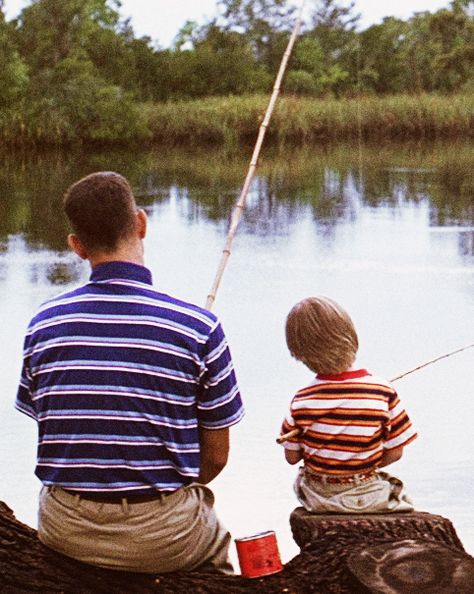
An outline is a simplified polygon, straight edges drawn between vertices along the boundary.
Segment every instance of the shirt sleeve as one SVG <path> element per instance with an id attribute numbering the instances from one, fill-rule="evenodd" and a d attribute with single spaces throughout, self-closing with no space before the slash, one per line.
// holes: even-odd
<path id="1" fill-rule="evenodd" d="M 389 401 L 389 422 L 386 433 L 384 444 L 384 449 L 392 449 L 406 446 L 417 437 L 417 434 L 408 415 L 402 405 L 396 392 L 395 391 Z"/>
<path id="2" fill-rule="evenodd" d="M 290 432 L 297 428 L 297 426 L 294 417 L 293 418 L 291 407 L 289 412 L 283 421 L 280 432 L 280 436 Z M 285 449 L 289 450 L 298 451 L 302 449 L 301 445 L 299 441 L 299 437 L 298 435 L 288 439 L 281 444 Z"/>
<path id="3" fill-rule="evenodd" d="M 221 324 L 217 322 L 210 334 L 206 345 L 203 359 L 204 369 L 201 379 L 201 387 L 197 405 L 198 409 L 198 420 L 201 427 L 208 429 L 219 429 L 229 427 L 239 422 L 244 415 L 244 411 L 230 352 Z"/>
<path id="4" fill-rule="evenodd" d="M 28 336 L 25 340 L 23 352 L 23 361 L 21 374 L 15 404 L 16 409 L 36 420 L 38 420 L 37 414 L 32 397 L 31 382 L 32 379 L 29 367 L 30 355 L 28 344 Z"/>

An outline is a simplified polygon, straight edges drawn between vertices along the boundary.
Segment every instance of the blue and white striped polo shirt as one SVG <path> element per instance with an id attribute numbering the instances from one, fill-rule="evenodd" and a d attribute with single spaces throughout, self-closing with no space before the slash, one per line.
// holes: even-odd
<path id="1" fill-rule="evenodd" d="M 155 490 L 174 490 L 197 479 L 200 466 L 198 426 L 208 429 L 226 428 L 238 422 L 243 415 L 243 408 L 226 339 L 218 319 L 207 310 L 176 299 L 152 289 L 151 271 L 139 265 L 122 262 L 110 262 L 94 267 L 88 284 L 46 302 L 31 322 L 25 339 L 23 369 L 15 407 L 35 419 L 39 428 L 38 456 L 36 474 L 45 485 L 57 485 L 72 490 L 145 493 Z"/>

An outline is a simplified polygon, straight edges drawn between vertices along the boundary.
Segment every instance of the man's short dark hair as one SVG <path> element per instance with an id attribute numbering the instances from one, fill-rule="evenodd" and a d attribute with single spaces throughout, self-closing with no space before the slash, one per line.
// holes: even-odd
<path id="1" fill-rule="evenodd" d="M 124 177 L 114 172 L 97 172 L 84 177 L 70 187 L 66 192 L 64 198 L 64 210 L 71 224 L 73 232 L 77 235 L 86 248 L 92 251 L 112 251 L 116 248 L 121 240 L 131 235 L 133 231 L 135 222 L 136 204 L 130 185 Z"/>

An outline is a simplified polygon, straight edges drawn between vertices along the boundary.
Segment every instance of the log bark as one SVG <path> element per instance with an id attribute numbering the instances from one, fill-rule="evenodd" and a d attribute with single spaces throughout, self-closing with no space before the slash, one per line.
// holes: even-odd
<path id="1" fill-rule="evenodd" d="M 403 594 L 410 592 L 420 594 L 474 594 L 474 559 L 467 554 L 450 520 L 440 516 L 422 512 L 365 515 L 351 514 L 312 514 L 299 507 L 294 510 L 289 518 L 294 539 L 302 551 L 299 557 L 307 555 L 314 560 L 314 569 L 320 591 L 330 593 L 354 592 L 358 593 Z M 438 565 L 444 568 L 444 587 L 423 589 L 422 583 L 427 583 L 428 576 Z M 404 563 L 396 564 L 391 560 L 404 554 Z M 397 574 L 398 570 L 405 572 L 405 576 Z"/>
<path id="2" fill-rule="evenodd" d="M 362 591 L 354 584 L 354 577 L 345 561 L 350 555 L 370 545 L 412 538 L 417 542 L 435 542 L 448 545 L 464 556 L 464 550 L 449 520 L 428 514 L 413 513 L 387 517 L 369 517 L 311 516 L 298 507 L 291 515 L 291 525 L 296 540 L 302 547 L 301 553 L 288 563 L 280 573 L 262 578 L 252 579 L 201 572 L 152 575 L 135 574 L 106 570 L 81 563 L 50 550 L 39 542 L 36 531 L 18 521 L 9 507 L 0 501 L 0 591 L 4 594 L 20 594 L 34 592 L 45 594 L 184 594 L 236 594 L 252 592 L 260 594 L 280 593 L 293 594 L 349 594 Z"/>

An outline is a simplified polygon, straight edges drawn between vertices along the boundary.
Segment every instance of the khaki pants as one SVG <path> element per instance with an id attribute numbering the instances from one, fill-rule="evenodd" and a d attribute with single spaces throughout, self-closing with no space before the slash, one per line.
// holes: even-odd
<path id="1" fill-rule="evenodd" d="M 135 504 L 126 500 L 116 503 L 101 503 L 87 500 L 56 487 L 43 487 L 40 495 L 38 536 L 41 542 L 52 549 L 83 562 L 110 569 L 150 573 L 161 573 L 182 570 L 207 569 L 232 574 L 233 569 L 228 557 L 228 550 L 231 538 L 229 533 L 220 523 L 213 508 L 214 498 L 211 489 L 199 484 L 192 484 L 156 501 Z"/>
<path id="2" fill-rule="evenodd" d="M 302 467 L 299 471 L 294 486 L 295 492 L 300 502 L 307 511 L 315 513 L 360 513 L 365 514 L 372 513 L 405 512 L 413 511 L 414 507 L 411 501 L 404 491 L 404 487 L 402 481 L 382 471 L 377 471 L 374 478 L 366 479 L 358 479 L 355 474 L 353 484 L 336 484 L 322 482 L 314 478 L 314 474 Z"/>

